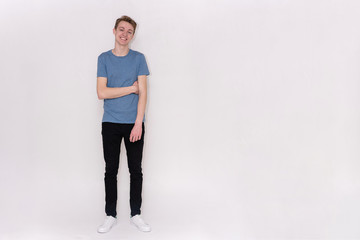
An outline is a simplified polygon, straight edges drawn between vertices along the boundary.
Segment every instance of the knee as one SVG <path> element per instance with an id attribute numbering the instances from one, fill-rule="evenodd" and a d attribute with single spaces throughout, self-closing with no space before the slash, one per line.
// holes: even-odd
<path id="1" fill-rule="evenodd" d="M 130 175 L 131 179 L 142 179 L 143 178 L 143 174 L 142 174 L 141 170 L 139 171 L 134 171 L 130 172 Z"/>
<path id="2" fill-rule="evenodd" d="M 116 177 L 118 173 L 118 169 L 116 168 L 112 168 L 106 167 L 105 174 L 105 178 L 107 178 Z"/>

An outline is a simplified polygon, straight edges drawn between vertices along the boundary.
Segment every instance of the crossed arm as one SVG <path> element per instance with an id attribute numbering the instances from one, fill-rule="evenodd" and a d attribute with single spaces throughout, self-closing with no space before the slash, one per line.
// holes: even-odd
<path id="1" fill-rule="evenodd" d="M 99 99 L 108 99 L 121 97 L 127 95 L 134 93 L 139 95 L 139 99 L 138 104 L 136 121 L 130 135 L 130 142 L 134 142 L 141 139 L 142 131 L 142 124 L 146 106 L 147 98 L 147 75 L 140 75 L 133 85 L 128 87 L 119 87 L 111 88 L 107 87 L 107 78 L 103 77 L 97 77 L 97 94 Z"/>

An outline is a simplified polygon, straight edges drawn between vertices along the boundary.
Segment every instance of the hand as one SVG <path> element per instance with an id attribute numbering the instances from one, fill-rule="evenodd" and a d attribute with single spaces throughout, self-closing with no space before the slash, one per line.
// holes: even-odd
<path id="1" fill-rule="evenodd" d="M 139 90 L 138 81 L 135 81 L 133 85 L 132 85 L 134 88 L 134 92 L 135 94 L 139 94 Z"/>
<path id="2" fill-rule="evenodd" d="M 141 139 L 142 131 L 142 125 L 140 124 L 135 124 L 130 134 L 130 142 L 134 142 L 137 141 Z"/>

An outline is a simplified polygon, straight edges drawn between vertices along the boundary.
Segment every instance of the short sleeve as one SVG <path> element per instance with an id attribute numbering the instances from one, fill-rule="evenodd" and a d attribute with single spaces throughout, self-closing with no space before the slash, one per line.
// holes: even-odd
<path id="1" fill-rule="evenodd" d="M 149 72 L 146 60 L 145 61 L 145 57 L 142 53 L 140 56 L 140 60 L 139 64 L 138 73 L 137 75 L 139 76 L 140 75 L 149 75 Z"/>
<path id="2" fill-rule="evenodd" d="M 105 63 L 103 57 L 100 55 L 98 58 L 97 73 L 97 77 L 108 77 L 107 74 Z"/>

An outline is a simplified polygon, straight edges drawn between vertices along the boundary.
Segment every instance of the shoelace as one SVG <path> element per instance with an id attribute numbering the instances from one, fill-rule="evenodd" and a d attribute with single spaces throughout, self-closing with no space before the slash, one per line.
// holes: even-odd
<path id="1" fill-rule="evenodd" d="M 147 225 L 142 218 L 139 218 L 135 219 L 135 221 L 144 225 Z"/>
<path id="2" fill-rule="evenodd" d="M 112 223 L 110 222 L 112 222 L 110 217 L 106 217 L 108 218 L 106 219 L 104 225 L 108 225 Z"/>

